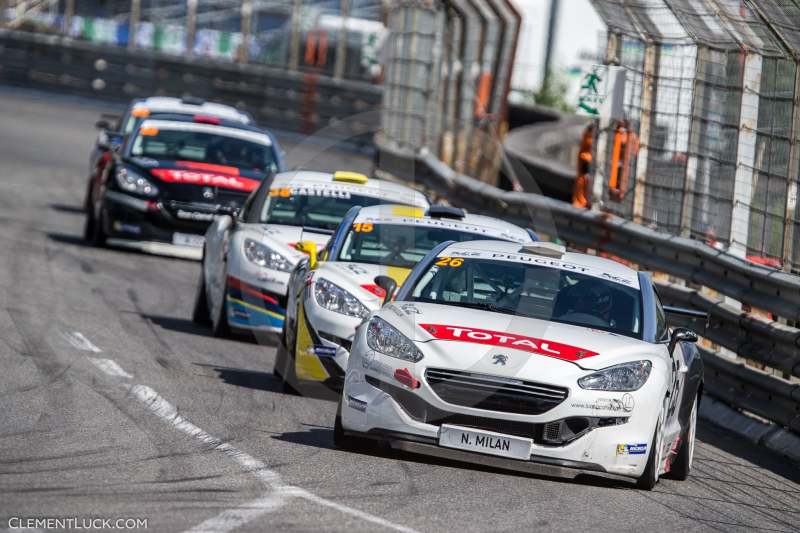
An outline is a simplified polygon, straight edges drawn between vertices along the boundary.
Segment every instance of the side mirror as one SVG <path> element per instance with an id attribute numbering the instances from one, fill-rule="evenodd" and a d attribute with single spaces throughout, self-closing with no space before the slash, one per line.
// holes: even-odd
<path id="1" fill-rule="evenodd" d="M 697 342 L 698 338 L 697 334 L 693 331 L 687 328 L 679 327 L 673 330 L 669 343 L 669 353 L 672 354 L 674 349 L 678 342 L 689 342 L 693 343 Z"/>
<path id="2" fill-rule="evenodd" d="M 312 241 L 299 241 L 295 246 L 296 249 L 308 255 L 309 257 L 309 269 L 315 269 L 317 265 L 317 244 Z"/>
<path id="3" fill-rule="evenodd" d="M 95 127 L 98 129 L 103 130 L 107 130 L 111 129 L 111 125 L 108 121 L 104 119 L 100 119 L 95 123 Z"/>
<path id="4" fill-rule="evenodd" d="M 397 288 L 397 284 L 395 280 L 389 276 L 383 275 L 379 275 L 374 278 L 374 283 L 385 291 L 384 301 L 383 302 L 384 304 L 390 301 L 394 296 L 395 292 Z"/>

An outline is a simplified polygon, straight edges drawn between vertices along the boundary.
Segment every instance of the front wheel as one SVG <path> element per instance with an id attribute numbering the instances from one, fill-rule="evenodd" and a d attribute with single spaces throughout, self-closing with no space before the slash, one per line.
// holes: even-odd
<path id="1" fill-rule="evenodd" d="M 694 452 L 697 420 L 698 400 L 696 395 L 695 397 L 684 438 L 679 449 L 677 455 L 673 461 L 669 472 L 665 477 L 681 481 L 686 480 L 690 473 L 692 465 Z"/>
<path id="2" fill-rule="evenodd" d="M 201 270 L 197 293 L 196 295 L 192 318 L 194 323 L 199 325 L 208 326 L 212 324 L 210 317 L 210 311 L 208 305 L 203 267 L 201 265 Z"/>
<path id="3" fill-rule="evenodd" d="M 228 288 L 226 283 L 223 288 L 221 296 L 221 301 L 218 307 L 218 311 L 212 318 L 212 333 L 215 337 L 224 338 L 231 336 L 231 331 L 227 315 L 227 298 Z"/>
<path id="4" fill-rule="evenodd" d="M 652 490 L 657 484 L 659 477 L 659 470 L 661 458 L 661 441 L 660 434 L 661 426 L 660 421 L 657 425 L 654 433 L 646 467 L 642 475 L 637 481 L 637 488 L 644 490 Z"/>
<path id="5" fill-rule="evenodd" d="M 350 451 L 369 451 L 375 447 L 375 442 L 372 440 L 345 434 L 342 424 L 341 417 L 342 397 L 340 397 L 334 422 L 333 439 L 334 445 L 338 448 Z"/>

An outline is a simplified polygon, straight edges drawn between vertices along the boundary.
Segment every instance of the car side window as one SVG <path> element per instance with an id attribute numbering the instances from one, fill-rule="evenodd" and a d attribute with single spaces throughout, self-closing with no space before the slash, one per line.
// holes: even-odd
<path id="1" fill-rule="evenodd" d="M 655 297 L 656 338 L 659 341 L 665 341 L 668 337 L 668 332 L 665 312 L 659 295 L 654 285 L 653 290 Z"/>

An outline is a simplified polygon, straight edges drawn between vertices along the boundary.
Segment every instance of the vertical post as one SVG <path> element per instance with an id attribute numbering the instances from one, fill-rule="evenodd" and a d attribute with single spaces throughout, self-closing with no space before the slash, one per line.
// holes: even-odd
<path id="1" fill-rule="evenodd" d="M 644 69 L 641 105 L 640 125 L 638 134 L 640 146 L 636 161 L 633 209 L 633 222 L 642 223 L 646 193 L 647 181 L 648 149 L 650 138 L 651 123 L 655 98 L 659 58 L 659 45 L 647 44 L 645 50 Z"/>
<path id="2" fill-rule="evenodd" d="M 604 184 L 606 176 L 605 170 L 608 142 L 610 125 L 608 119 L 597 119 L 596 125 L 593 160 L 592 171 L 593 180 L 592 185 L 592 209 L 598 209 L 602 206 Z M 608 32 L 604 63 L 607 65 L 619 65 L 618 54 L 620 47 L 620 38 L 618 34 Z"/>
<path id="3" fill-rule="evenodd" d="M 794 217 L 797 211 L 798 181 L 800 177 L 800 100 L 800 65 L 796 64 L 795 81 L 793 99 L 793 118 L 790 133 L 790 149 L 789 166 L 787 174 L 787 196 L 784 223 L 784 232 L 782 262 L 784 270 L 791 271 L 794 258 L 795 233 L 795 224 Z M 795 266 L 800 268 L 800 264 Z"/>
<path id="4" fill-rule="evenodd" d="M 133 50 L 137 47 L 136 38 L 141 16 L 141 0 L 131 0 L 131 5 L 129 23 L 129 34 L 127 46 L 128 50 Z"/>
<path id="5" fill-rule="evenodd" d="M 698 168 L 698 161 L 697 148 L 700 144 L 701 133 L 704 126 L 699 117 L 701 113 L 704 100 L 705 83 L 699 80 L 699 76 L 708 59 L 708 50 L 705 46 L 697 48 L 694 73 L 694 87 L 692 103 L 692 112 L 689 136 L 688 155 L 684 183 L 681 212 L 680 235 L 686 237 L 690 237 L 692 226 L 692 219 L 694 207 L 694 192 Z"/>
<path id="6" fill-rule="evenodd" d="M 340 11 L 341 23 L 337 39 L 333 78 L 340 79 L 344 77 L 347 57 L 347 43 L 348 35 L 347 24 L 350 14 L 350 0 L 340 0 Z"/>
<path id="7" fill-rule="evenodd" d="M 193 55 L 195 46 L 195 41 L 197 22 L 197 6 L 198 0 L 187 0 L 186 32 L 186 43 L 187 55 Z"/>
<path id="8" fill-rule="evenodd" d="M 302 9 L 302 0 L 292 0 L 291 25 L 291 29 L 289 49 L 289 62 L 288 69 L 294 71 L 298 70 L 299 66 L 300 46 L 301 15 Z"/>
<path id="9" fill-rule="evenodd" d="M 62 33 L 66 35 L 70 34 L 75 11 L 75 0 L 66 0 L 64 10 L 64 20 Z"/>
<path id="10" fill-rule="evenodd" d="M 6 25 L 5 15 L 7 7 L 7 0 L 0 0 L 0 27 L 5 27 Z"/>
<path id="11" fill-rule="evenodd" d="M 753 191 L 754 172 L 757 143 L 757 128 L 759 108 L 759 99 L 762 64 L 762 57 L 756 53 L 746 52 L 744 66 L 744 77 L 739 128 L 737 163 L 734 186 L 730 244 L 729 253 L 743 258 L 746 254 L 749 230 L 750 213 Z"/>
<path id="12" fill-rule="evenodd" d="M 252 0 L 243 0 L 241 7 L 241 33 L 242 35 L 240 49 L 237 55 L 237 60 L 241 62 L 247 62 L 249 58 L 249 43 L 252 32 L 252 25 L 253 7 Z"/>
<path id="13" fill-rule="evenodd" d="M 550 73 L 555 42 L 555 37 L 557 32 L 558 14 L 560 4 L 560 0 L 550 0 L 546 47 L 543 70 L 542 83 L 542 87 L 547 87 L 550 81 Z"/>

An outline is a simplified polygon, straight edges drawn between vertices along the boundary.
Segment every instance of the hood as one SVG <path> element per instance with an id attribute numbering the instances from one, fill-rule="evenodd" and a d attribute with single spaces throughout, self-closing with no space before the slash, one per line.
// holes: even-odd
<path id="1" fill-rule="evenodd" d="M 204 190 L 210 188 L 217 193 L 223 192 L 241 195 L 245 197 L 251 192 L 257 188 L 266 175 L 263 171 L 243 169 L 232 166 L 220 165 L 199 162 L 185 161 L 160 160 L 148 158 L 132 157 L 125 161 L 126 165 L 131 166 L 143 174 L 152 176 L 155 180 L 155 185 L 161 190 L 174 192 L 188 187 L 192 189 Z M 205 200 L 213 201 L 212 197 Z"/>
<path id="2" fill-rule="evenodd" d="M 376 285 L 374 279 L 381 274 L 391 277 L 400 286 L 409 275 L 411 269 L 382 265 L 335 261 L 321 263 L 315 274 L 316 278 L 322 277 L 340 286 L 358 298 L 369 310 L 376 310 L 383 304 L 384 290 Z"/>
<path id="3" fill-rule="evenodd" d="M 583 369 L 594 370 L 620 363 L 654 356 L 658 353 L 653 345 L 640 340 L 599 330 L 536 319 L 446 305 L 409 302 L 399 302 L 385 306 L 380 316 L 394 325 L 407 336 L 419 343 L 423 353 L 437 356 L 445 365 L 452 364 L 461 369 L 465 364 L 479 367 L 487 365 L 495 374 L 499 367 L 492 358 L 497 354 L 506 355 L 509 363 L 501 367 L 512 372 L 529 363 L 540 369 L 578 366 Z"/>

